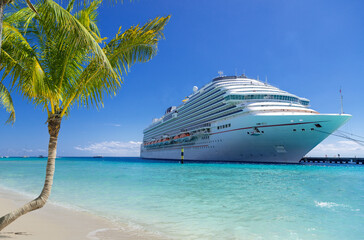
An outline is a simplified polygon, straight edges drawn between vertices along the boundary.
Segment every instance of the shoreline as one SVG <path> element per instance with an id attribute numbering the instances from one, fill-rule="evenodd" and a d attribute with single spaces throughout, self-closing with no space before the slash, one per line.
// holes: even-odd
<path id="1" fill-rule="evenodd" d="M 0 232 L 0 238 L 19 240 L 46 240 L 50 239 L 55 240 L 79 240 L 84 239 L 89 240 L 126 239 L 130 240 L 145 239 L 162 239 L 159 237 L 153 236 L 143 231 L 127 231 L 124 227 L 117 223 L 85 211 L 80 211 L 67 208 L 48 202 L 43 208 L 33 211 L 22 216 L 15 221 Z M 0 217 L 16 209 L 31 200 L 29 197 L 15 191 L 0 187 Z"/>

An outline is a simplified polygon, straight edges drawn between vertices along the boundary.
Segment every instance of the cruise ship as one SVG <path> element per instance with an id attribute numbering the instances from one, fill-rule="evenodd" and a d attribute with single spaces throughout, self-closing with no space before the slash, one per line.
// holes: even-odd
<path id="1" fill-rule="evenodd" d="M 141 157 L 148 159 L 159 159 L 180 160 L 183 156 L 184 160 L 200 161 L 272 163 L 299 163 L 301 158 L 352 117 L 348 114 L 322 114 L 310 108 L 309 100 L 284 91 L 267 83 L 241 75 L 242 76 L 220 76 L 215 78 L 209 83 L 199 89 L 195 86 L 192 94 L 184 99 L 182 105 L 169 107 L 161 118 L 154 119 L 151 125 L 144 130 L 144 137 L 141 146 Z"/>

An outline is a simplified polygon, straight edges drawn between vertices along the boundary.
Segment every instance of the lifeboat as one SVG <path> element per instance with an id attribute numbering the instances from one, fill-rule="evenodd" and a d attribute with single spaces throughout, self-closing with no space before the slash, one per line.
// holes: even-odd
<path id="1" fill-rule="evenodd" d="M 170 144 L 171 140 L 170 138 L 166 138 L 162 139 L 163 146 L 164 145 Z"/>
<path id="2" fill-rule="evenodd" d="M 177 134 L 175 137 L 174 135 L 173 139 L 172 137 L 170 143 L 175 143 L 179 141 L 177 141 L 179 137 L 178 136 Z"/>
<path id="3" fill-rule="evenodd" d="M 176 140 L 174 141 L 178 143 L 182 142 L 182 137 L 181 139 L 182 134 L 178 134 L 180 135 L 175 136 L 174 140 Z"/>
<path id="4" fill-rule="evenodd" d="M 182 142 L 186 142 L 190 140 L 190 134 L 188 133 L 185 133 L 181 134 L 180 138 Z"/>
<path id="5" fill-rule="evenodd" d="M 191 137 L 189 133 L 183 133 L 178 135 L 174 137 L 173 136 L 173 141 L 176 142 L 183 142 L 188 141 L 192 138 Z"/>

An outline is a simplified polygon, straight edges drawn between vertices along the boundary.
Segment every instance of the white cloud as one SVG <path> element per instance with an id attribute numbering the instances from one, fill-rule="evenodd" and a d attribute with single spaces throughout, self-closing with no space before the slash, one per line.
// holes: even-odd
<path id="1" fill-rule="evenodd" d="M 121 124 L 115 123 L 108 123 L 104 125 L 107 125 L 105 126 L 119 127 L 121 126 Z"/>
<path id="2" fill-rule="evenodd" d="M 23 148 L 22 151 L 28 153 L 45 153 L 48 152 L 44 149 L 29 149 Z"/>
<path id="3" fill-rule="evenodd" d="M 305 155 L 308 156 L 319 156 L 319 157 L 327 155 L 328 156 L 337 156 L 337 154 L 339 154 L 344 157 L 344 156 L 351 157 L 356 157 L 354 156 L 360 157 L 364 156 L 364 146 L 355 142 L 346 140 L 342 140 L 332 143 L 322 143 L 317 146 L 307 154 Z"/>
<path id="4" fill-rule="evenodd" d="M 93 155 L 115 156 L 139 156 L 140 150 L 140 146 L 141 142 L 129 141 L 130 142 L 110 141 L 103 141 L 105 142 L 93 143 L 87 146 L 82 147 L 80 146 L 76 146 L 75 149 L 81 151 L 88 152 Z"/>

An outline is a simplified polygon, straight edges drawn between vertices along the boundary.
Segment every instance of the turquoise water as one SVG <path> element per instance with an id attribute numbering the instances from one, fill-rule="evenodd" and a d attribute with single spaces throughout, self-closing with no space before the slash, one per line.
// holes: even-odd
<path id="1" fill-rule="evenodd" d="M 363 239 L 364 233 L 364 166 L 269 165 L 241 164 L 182 164 L 167 162 L 143 161 L 137 158 L 105 158 L 101 159 L 83 158 L 62 158 L 57 161 L 54 185 L 51 200 L 73 208 L 87 210 L 96 214 L 107 217 L 137 231 L 145 231 L 177 239 L 328 239 Z M 24 193 L 38 195 L 43 185 L 46 159 L 0 159 L 0 185 Z"/>

